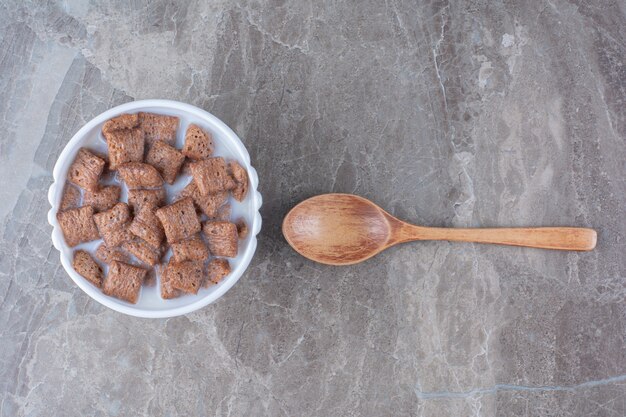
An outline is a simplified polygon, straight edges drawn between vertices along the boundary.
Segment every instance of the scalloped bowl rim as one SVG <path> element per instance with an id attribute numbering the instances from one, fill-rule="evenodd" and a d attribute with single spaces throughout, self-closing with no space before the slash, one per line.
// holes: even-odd
<path id="1" fill-rule="evenodd" d="M 72 137 L 59 156 L 53 170 L 53 181 L 48 192 L 48 200 L 51 208 L 48 212 L 48 221 L 53 228 L 51 236 L 53 245 L 59 252 L 62 266 L 75 283 L 90 297 L 101 304 L 116 311 L 133 316 L 147 318 L 162 318 L 173 317 L 193 312 L 215 301 L 225 294 L 239 279 L 248 267 L 255 252 L 257 244 L 257 236 L 260 231 L 262 220 L 259 210 L 262 204 L 262 196 L 257 190 L 259 181 L 257 171 L 251 166 L 249 153 L 235 132 L 217 117 L 206 111 L 192 105 L 171 100 L 152 99 L 129 102 L 105 111 L 88 122 Z M 138 112 L 148 108 L 160 108 L 181 111 L 202 120 L 220 133 L 221 138 L 225 138 L 238 154 L 242 157 L 249 176 L 250 185 L 248 198 L 252 199 L 254 210 L 252 222 L 249 226 L 249 241 L 239 262 L 227 277 L 212 291 L 192 303 L 168 309 L 153 310 L 139 308 L 129 303 L 122 302 L 106 295 L 99 289 L 89 283 L 73 269 L 71 259 L 66 255 L 68 247 L 65 242 L 56 216 L 62 191 L 66 180 L 61 171 L 66 160 L 74 155 L 79 147 L 84 136 L 98 125 L 121 113 Z"/>

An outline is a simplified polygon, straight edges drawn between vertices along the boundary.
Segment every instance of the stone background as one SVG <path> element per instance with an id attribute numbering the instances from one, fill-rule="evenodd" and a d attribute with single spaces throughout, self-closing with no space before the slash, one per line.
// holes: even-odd
<path id="1" fill-rule="evenodd" d="M 0 6 L 0 416 L 192 416 L 622 416 L 626 414 L 626 85 L 626 5 L 620 1 L 366 1 L 256 0 L 200 2 L 148 1 L 61 2 L 2 2 Z M 85 122 L 116 104 L 143 98 L 167 98 L 191 103 L 215 114 L 232 127 L 244 141 L 261 178 L 264 225 L 252 265 L 236 286 L 216 303 L 191 315 L 165 320 L 142 320 L 110 311 L 88 298 L 66 275 L 50 242 L 46 195 L 54 162 L 67 141 Z M 280 234 L 281 219 L 296 202 L 313 195 L 330 191 L 356 193 L 371 199 L 401 218 L 425 225 L 452 226 L 580 225 L 597 228 L 599 247 L 591 253 L 570 253 L 482 245 L 429 242 L 402 245 L 355 267 L 334 268 L 308 262 L 289 248 Z"/>

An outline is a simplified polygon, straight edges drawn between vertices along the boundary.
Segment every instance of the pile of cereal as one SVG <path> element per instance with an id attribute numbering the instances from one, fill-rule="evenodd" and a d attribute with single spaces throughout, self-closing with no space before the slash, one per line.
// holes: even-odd
<path id="1" fill-rule="evenodd" d="M 171 116 L 140 112 L 136 114 L 123 114 L 108 121 L 103 125 L 102 132 L 108 146 L 108 155 L 100 155 L 81 147 L 69 169 L 60 207 L 57 217 L 66 242 L 70 247 L 98 239 L 103 239 L 95 254 L 97 261 L 85 250 L 75 250 L 72 266 L 79 274 L 106 294 L 136 304 L 142 286 L 152 275 L 150 271 L 153 267 L 160 278 L 160 291 L 162 299 L 171 299 L 186 293 L 196 294 L 201 287 L 216 284 L 231 272 L 228 259 L 237 256 L 239 240 L 245 238 L 248 229 L 244 221 L 230 222 L 231 210 L 228 200 L 229 194 L 240 203 L 246 196 L 249 184 L 246 170 L 236 162 L 213 156 L 214 145 L 210 134 L 192 123 L 186 131 L 184 146 L 181 150 L 174 148 L 180 119 Z M 172 184 L 181 172 L 189 173 L 192 179 L 171 204 L 167 204 L 164 183 Z M 121 184 L 102 185 L 104 171 L 116 171 L 117 177 L 128 188 L 128 203 L 120 202 Z M 172 254 L 166 265 L 160 262 L 170 248 Z M 108 266 L 106 277 L 100 262 Z"/>

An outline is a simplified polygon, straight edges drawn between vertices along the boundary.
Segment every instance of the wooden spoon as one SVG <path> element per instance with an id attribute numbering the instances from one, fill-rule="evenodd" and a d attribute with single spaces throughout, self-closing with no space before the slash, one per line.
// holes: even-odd
<path id="1" fill-rule="evenodd" d="M 499 244 L 540 248 L 583 251 L 593 250 L 597 239 L 595 230 L 584 228 L 558 227 L 523 228 L 455 229 L 426 227 L 411 225 L 394 217 L 367 199 L 349 194 L 323 194 L 302 201 L 289 212 L 283 221 L 282 230 L 287 241 L 298 253 L 314 261 L 331 265 L 349 265 L 363 261 L 396 244 L 416 240 L 441 240 Z"/>

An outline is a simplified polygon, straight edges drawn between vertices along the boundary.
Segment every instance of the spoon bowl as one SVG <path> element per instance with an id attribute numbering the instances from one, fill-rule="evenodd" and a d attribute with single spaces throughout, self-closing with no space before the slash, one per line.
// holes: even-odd
<path id="1" fill-rule="evenodd" d="M 386 244 L 391 236 L 390 215 L 366 199 L 357 196 L 346 194 L 325 194 L 313 197 L 303 201 L 291 210 L 284 219 L 283 226 L 283 233 L 287 241 L 298 253 L 317 262 L 334 265 L 349 265 L 370 258 L 386 248 Z"/>
<path id="2" fill-rule="evenodd" d="M 367 199 L 349 194 L 323 194 L 302 201 L 289 212 L 283 221 L 282 230 L 287 242 L 300 254 L 314 261 L 331 265 L 350 265 L 366 260 L 395 244 L 417 240 L 441 240 L 499 244 L 540 248 L 585 251 L 593 249 L 596 244 L 596 233 L 593 229 L 566 227 L 513 228 L 467 229 L 435 228 L 411 225 L 394 217 Z"/>

